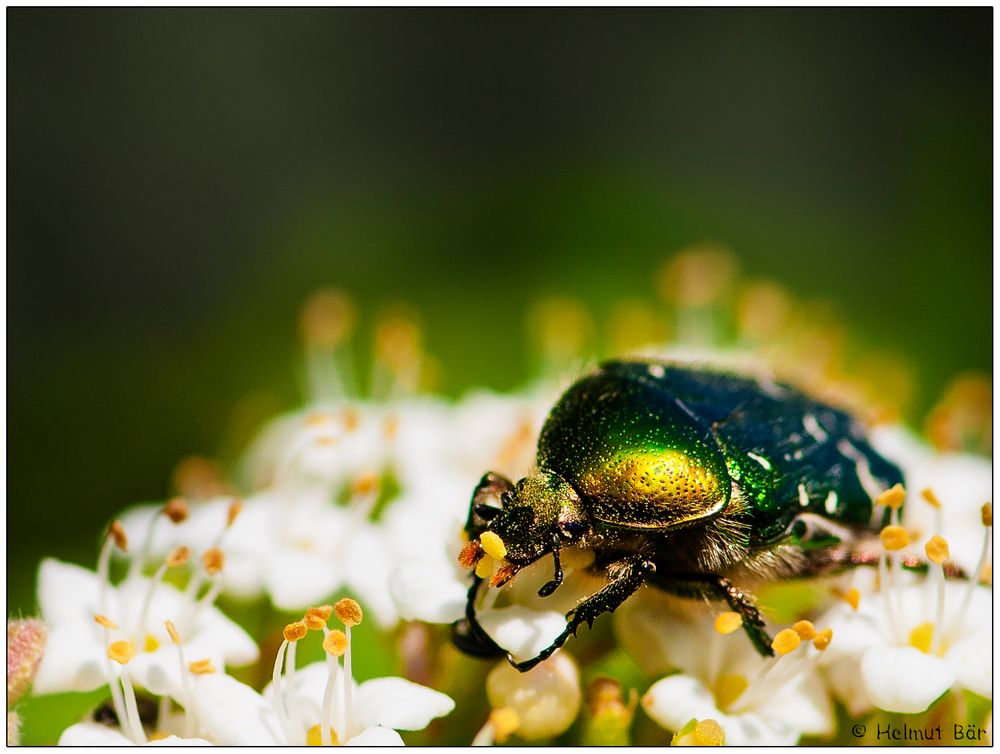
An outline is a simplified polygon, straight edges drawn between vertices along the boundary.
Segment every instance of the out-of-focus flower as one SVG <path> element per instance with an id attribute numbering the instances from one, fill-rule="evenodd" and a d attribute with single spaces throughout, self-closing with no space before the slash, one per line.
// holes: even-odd
<path id="1" fill-rule="evenodd" d="M 375 679 L 358 684 L 353 680 L 350 632 L 361 620 L 360 607 L 352 600 L 343 600 L 336 605 L 309 609 L 303 621 L 286 626 L 282 645 L 276 659 L 272 681 L 262 694 L 224 674 L 205 675 L 197 681 L 194 706 L 199 722 L 212 740 L 223 745 L 316 745 L 334 743 L 350 745 L 403 745 L 397 730 L 421 730 L 433 719 L 450 713 L 455 703 L 444 694 L 400 678 L 390 677 Z M 322 632 L 326 661 L 313 663 L 301 669 L 295 668 L 295 646 L 312 631 Z M 346 631 L 328 628 L 326 622 L 335 611 Z"/>
<path id="2" fill-rule="evenodd" d="M 725 636 L 721 632 L 739 628 L 739 616 L 733 613 L 734 625 L 719 626 L 708 613 L 696 609 L 693 615 L 683 615 L 660 595 L 650 595 L 627 604 L 616 613 L 616 632 L 624 646 L 649 676 L 680 668 L 680 674 L 668 675 L 653 684 L 642 698 L 642 706 L 653 719 L 667 729 L 678 733 L 692 720 L 714 719 L 724 732 L 725 742 L 731 745 L 794 745 L 803 734 L 827 735 L 834 729 L 831 704 L 815 666 L 819 649 L 805 645 L 818 634 L 809 626 L 799 626 L 803 636 L 790 628 L 776 635 L 776 642 L 789 641 L 777 649 L 778 657 L 764 660 L 740 632 Z"/>
<path id="3" fill-rule="evenodd" d="M 496 665 L 487 677 L 486 685 L 488 698 L 494 710 L 511 709 L 516 713 L 519 723 L 516 728 L 516 734 L 520 737 L 529 740 L 549 739 L 563 733 L 573 722 L 579 712 L 582 696 L 577 665 L 566 652 L 559 652 L 525 673 L 520 672 L 504 661 Z"/>
<path id="4" fill-rule="evenodd" d="M 49 627 L 48 645 L 35 679 L 35 692 L 88 691 L 99 687 L 119 674 L 108 661 L 108 646 L 115 642 L 129 641 L 138 651 L 130 667 L 130 675 L 140 684 L 154 693 L 177 695 L 182 685 L 177 662 L 164 626 L 167 619 L 177 624 L 186 638 L 192 657 L 208 658 L 219 666 L 248 664 L 258 658 L 257 646 L 248 634 L 211 604 L 218 592 L 210 586 L 203 596 L 190 586 L 183 591 L 163 580 L 167 570 L 185 567 L 190 553 L 181 547 L 169 554 L 152 578 L 131 574 L 116 586 L 110 583 L 109 566 L 112 547 L 126 548 L 125 534 L 115 521 L 102 549 L 97 572 L 52 559 L 44 560 L 39 569 L 38 594 L 41 615 Z M 203 585 L 194 578 L 191 585 Z"/>
<path id="5" fill-rule="evenodd" d="M 133 746 L 137 744 L 116 729 L 94 722 L 83 722 L 72 725 L 61 734 L 58 741 L 58 746 Z M 141 745 L 156 746 L 210 746 L 212 743 L 202 738 L 185 738 L 174 735 L 170 735 L 148 741 Z"/>

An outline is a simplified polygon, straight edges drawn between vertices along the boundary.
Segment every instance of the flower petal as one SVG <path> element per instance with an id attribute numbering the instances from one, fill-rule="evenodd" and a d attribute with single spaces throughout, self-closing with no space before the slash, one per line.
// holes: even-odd
<path id="1" fill-rule="evenodd" d="M 200 725 L 218 745 L 285 745 L 292 742 L 287 742 L 273 707 L 259 694 L 250 687 L 224 674 L 217 673 L 200 677 L 195 685 L 193 706 Z"/>
<path id="2" fill-rule="evenodd" d="M 499 646 L 507 650 L 517 660 L 526 660 L 536 656 L 544 649 L 551 645 L 555 639 L 566 627 L 566 620 L 563 614 L 555 611 L 539 611 L 514 605 L 501 608 L 483 611 L 478 616 L 480 624 Z"/>
<path id="3" fill-rule="evenodd" d="M 131 746 L 136 745 L 117 729 L 93 722 L 83 722 L 72 725 L 61 734 L 58 741 L 58 746 Z"/>
<path id="4" fill-rule="evenodd" d="M 861 674 L 867 691 L 873 703 L 881 709 L 892 712 L 909 713 L 919 713 L 927 709 L 933 701 L 950 688 L 955 680 L 955 672 L 944 660 L 925 654 L 914 647 L 890 648 L 875 647 L 866 651 L 861 663 Z"/>
<path id="5" fill-rule="evenodd" d="M 401 617 L 406 620 L 417 620 L 433 623 L 451 623 L 463 617 L 468 589 L 468 585 L 458 578 L 455 569 L 444 563 L 426 562 L 410 562 L 396 568 L 390 580 L 390 588 Z"/>
<path id="6" fill-rule="evenodd" d="M 366 681 L 360 685 L 358 696 L 358 715 L 361 724 L 366 727 L 379 725 L 401 730 L 420 730 L 426 727 L 432 719 L 449 714 L 454 709 L 455 703 L 451 698 L 440 692 L 398 677 L 387 677 Z"/>
<path id="7" fill-rule="evenodd" d="M 83 567 L 49 558 L 43 560 L 39 568 L 37 594 L 41 615 L 51 630 L 62 623 L 75 623 L 79 625 L 88 625 L 93 619 L 93 615 L 98 612 L 99 581 L 96 573 Z"/>
<path id="8" fill-rule="evenodd" d="M 697 679 L 689 675 L 679 674 L 664 678 L 654 683 L 642 698 L 642 706 L 652 719 L 668 730 L 678 731 L 692 718 L 700 720 L 711 718 L 718 721 L 724 715 L 716 706 L 713 694 Z"/>
<path id="9" fill-rule="evenodd" d="M 91 633 L 79 627 L 67 626 L 49 630 L 45 650 L 32 686 L 33 693 L 40 694 L 56 693 L 66 691 L 91 691 L 107 684 L 107 659 L 102 647 L 93 637 Z"/>
<path id="10" fill-rule="evenodd" d="M 361 733 L 349 739 L 345 744 L 347 746 L 404 746 L 405 744 L 399 734 L 394 729 L 378 726 L 375 726 L 364 729 Z"/>

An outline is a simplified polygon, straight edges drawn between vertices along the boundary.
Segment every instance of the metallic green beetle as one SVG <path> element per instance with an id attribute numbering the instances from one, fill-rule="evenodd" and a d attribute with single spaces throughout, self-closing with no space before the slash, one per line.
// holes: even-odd
<path id="1" fill-rule="evenodd" d="M 480 539 L 488 531 L 497 536 L 507 552 L 491 583 L 500 587 L 525 566 L 550 553 L 554 559 L 554 576 L 538 593 L 550 596 L 563 581 L 559 550 L 574 545 L 594 550 L 593 570 L 606 574 L 608 584 L 567 613 L 567 626 L 554 643 L 531 660 L 510 663 L 524 672 L 554 653 L 581 624 L 616 609 L 645 583 L 675 594 L 723 600 L 743 618 L 743 627 L 760 654 L 774 654 L 753 597 L 733 583 L 818 574 L 866 558 L 855 545 L 886 522 L 888 511 L 875 503 L 883 492 L 904 480 L 898 468 L 871 448 L 859 423 L 846 413 L 810 398 L 790 386 L 721 371 L 654 361 L 612 361 L 572 385 L 553 408 L 540 434 L 536 473 L 515 483 L 487 472 L 474 493 L 466 528 L 470 543 L 463 552 L 462 563 L 472 569 L 484 553 Z M 477 623 L 475 606 L 482 579 L 474 575 L 464 620 L 455 625 L 455 643 L 466 652 L 484 655 L 503 653 Z"/>

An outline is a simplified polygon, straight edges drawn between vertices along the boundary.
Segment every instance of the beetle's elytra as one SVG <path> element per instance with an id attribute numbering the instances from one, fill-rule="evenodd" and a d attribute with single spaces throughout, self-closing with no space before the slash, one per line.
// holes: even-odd
<path id="1" fill-rule="evenodd" d="M 554 577 L 538 592 L 545 597 L 561 585 L 560 549 L 570 546 L 590 547 L 596 556 L 592 568 L 608 576 L 608 584 L 568 612 L 566 628 L 549 648 L 529 660 L 511 663 L 525 671 L 552 654 L 585 621 L 589 626 L 600 613 L 612 612 L 646 583 L 676 594 L 721 599 L 742 616 L 745 630 L 761 654 L 773 654 L 753 597 L 735 582 L 817 574 L 851 561 L 855 542 L 881 525 L 885 512 L 875 502 L 882 492 L 903 480 L 899 469 L 872 449 L 859 422 L 843 411 L 813 399 L 789 386 L 718 370 L 653 361 L 611 361 L 574 383 L 553 407 L 540 433 L 536 472 L 516 483 L 488 472 L 474 492 L 467 523 L 470 544 L 463 553 L 463 563 L 471 568 L 483 554 L 480 538 L 487 531 L 504 544 L 504 562 L 490 582 L 500 587 L 523 567 L 550 553 L 554 559 Z M 477 623 L 475 605 L 482 579 L 474 575 L 464 620 L 456 624 L 456 645 L 468 652 L 481 655 L 501 652 Z"/>

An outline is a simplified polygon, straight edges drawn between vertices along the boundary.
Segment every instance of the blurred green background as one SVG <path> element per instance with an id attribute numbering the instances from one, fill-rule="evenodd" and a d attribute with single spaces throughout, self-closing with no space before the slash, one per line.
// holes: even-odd
<path id="1" fill-rule="evenodd" d="M 511 389 L 533 374 L 523 323 L 526 307 L 542 293 L 576 295 L 600 318 L 622 296 L 654 297 L 652 274 L 667 255 L 693 242 L 713 238 L 734 248 L 747 275 L 777 279 L 798 296 L 832 301 L 855 336 L 909 357 L 919 369 L 915 416 L 927 409 L 949 377 L 964 369 L 991 370 L 992 9 L 782 9 L 88 10 L 8 8 L 8 372 L 8 610 L 30 613 L 36 563 L 45 553 L 92 564 L 101 525 L 123 505 L 167 496 L 174 462 L 190 452 L 234 459 L 256 421 L 301 400 L 296 318 L 304 295 L 323 284 L 344 287 L 357 296 L 365 336 L 378 306 L 403 299 L 417 306 L 424 320 L 428 350 L 442 362 L 441 388 L 452 396 L 475 384 Z"/>

